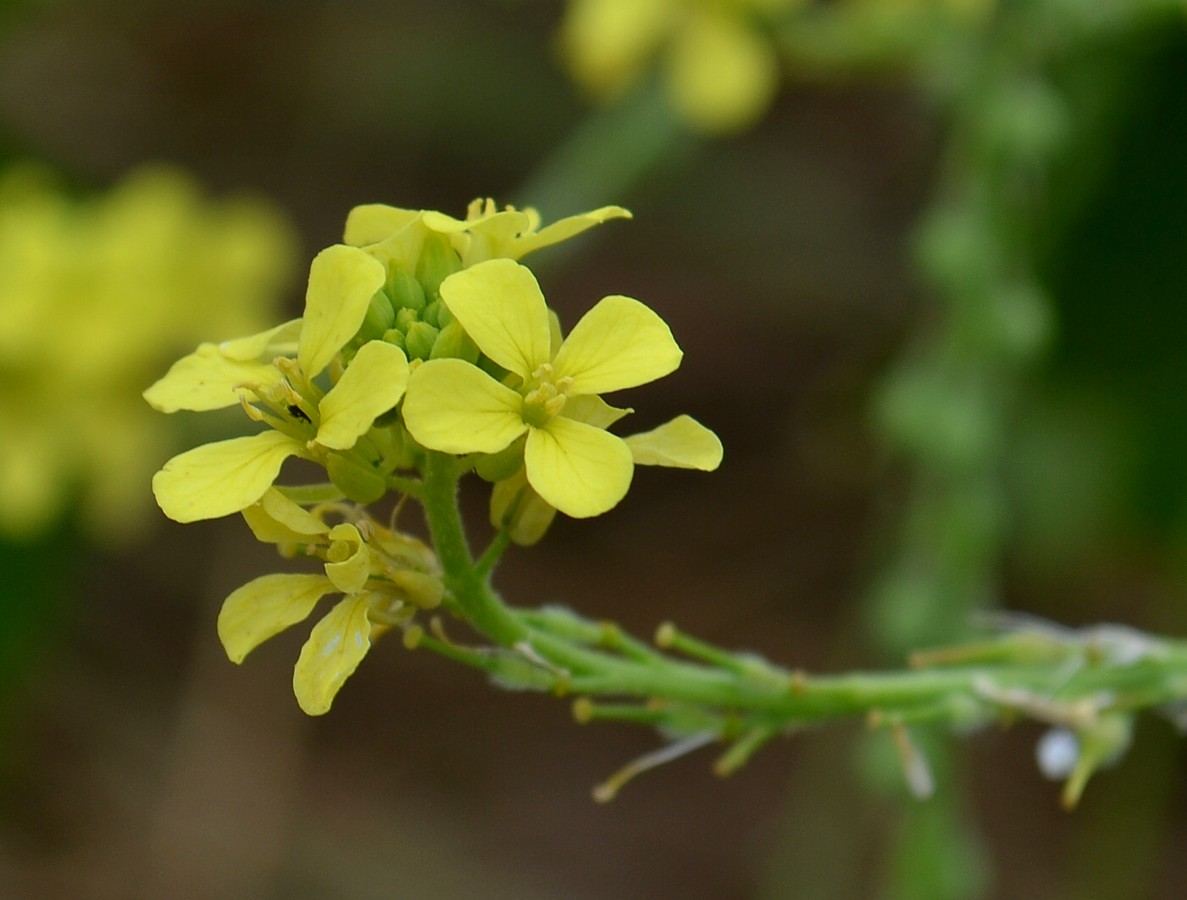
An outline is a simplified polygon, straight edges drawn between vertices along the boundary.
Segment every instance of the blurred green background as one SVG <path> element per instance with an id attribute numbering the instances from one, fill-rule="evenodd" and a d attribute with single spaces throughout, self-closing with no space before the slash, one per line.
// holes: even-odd
<path id="1" fill-rule="evenodd" d="M 32 159 L 54 168 L 78 196 L 103 190 L 146 161 L 180 164 L 214 197 L 245 191 L 269 198 L 294 219 L 300 252 L 284 315 L 300 313 L 302 271 L 315 251 L 338 240 L 349 208 L 368 201 L 461 214 L 474 196 L 541 206 L 545 221 L 610 202 L 632 208 L 635 221 L 608 223 L 537 263 L 547 294 L 569 323 L 605 293 L 639 296 L 666 318 L 687 355 L 678 375 L 630 395 L 639 430 L 687 411 L 722 435 L 727 461 L 714 476 L 647 469 L 620 508 L 598 521 L 559 521 L 538 549 L 510 552 L 497 580 L 516 604 L 563 603 L 646 636 L 667 617 L 691 633 L 810 671 L 902 664 L 876 636 L 892 628 L 864 600 L 891 558 L 927 456 L 898 451 L 879 426 L 874 399 L 905 352 L 945 329 L 944 285 L 928 274 L 916 227 L 954 170 L 952 91 L 1002 44 L 961 35 L 930 49 L 927 66 L 796 66 L 766 117 L 742 135 L 709 139 L 684 131 L 657 105 L 597 112 L 566 77 L 554 50 L 561 5 L 542 1 L 163 2 L 9 2 L 0 18 L 0 150 L 9 164 Z M 237 669 L 225 660 L 213 629 L 219 603 L 233 587 L 283 565 L 237 519 L 182 527 L 150 513 L 142 534 L 108 547 L 85 540 L 75 523 L 1 547 L 3 684 L 0 729 L 0 895 L 7 897 L 514 898 L 857 898 L 889 896 L 905 790 L 872 788 L 859 724 L 779 741 L 726 782 L 698 755 L 647 774 L 607 807 L 591 802 L 590 787 L 658 740 L 629 726 L 576 726 L 564 702 L 497 691 L 442 659 L 381 642 L 323 719 L 305 719 L 291 697 L 291 669 L 303 634 L 281 635 Z M 984 375 L 1011 396 L 991 461 L 1001 534 L 984 548 L 996 603 L 1075 625 L 1110 620 L 1180 636 L 1187 628 L 1187 363 L 1182 352 L 1187 316 L 1187 36 L 1180 21 L 1120 17 L 1046 62 L 1033 48 L 1007 58 L 1061 97 L 1072 137 L 1019 184 L 1028 214 L 1022 257 L 1050 302 L 1051 340 L 1025 367 Z M 914 896 L 1178 898 L 1187 875 L 1182 746 L 1168 723 L 1146 721 L 1128 758 L 1093 781 L 1079 810 L 1067 815 L 1034 766 L 1032 725 L 957 739 L 961 801 L 984 848 L 974 886 Z M 570 139 L 592 120 L 613 137 L 580 168 Z M 194 442 L 200 422 L 175 421 L 174 451 Z M 1093 3 L 1039 3 L 1056 22 Z M 161 345 L 155 377 L 190 346 Z M 485 516 L 478 485 L 466 497 Z"/>

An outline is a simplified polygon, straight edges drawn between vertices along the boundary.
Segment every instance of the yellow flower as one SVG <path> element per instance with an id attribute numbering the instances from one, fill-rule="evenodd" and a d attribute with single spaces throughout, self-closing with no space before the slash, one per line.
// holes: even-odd
<path id="1" fill-rule="evenodd" d="M 460 268 L 494 256 L 514 258 L 567 239 L 607 219 L 631 215 L 620 207 L 608 206 L 542 227 L 534 210 L 497 209 L 491 200 L 473 202 L 464 221 L 433 211 L 415 211 L 380 205 L 359 206 L 348 216 L 344 243 L 322 251 L 312 263 L 303 318 L 270 330 L 221 344 L 206 343 L 179 361 L 143 395 L 158 411 L 210 410 L 242 403 L 250 416 L 271 426 L 272 431 L 197 447 L 168 461 L 152 482 L 161 510 L 181 523 L 227 515 L 255 502 L 275 481 L 285 460 L 296 455 L 322 464 L 345 495 L 362 502 L 377 499 L 386 490 L 384 471 L 390 472 L 399 460 L 385 459 L 372 446 L 358 453 L 350 452 L 379 417 L 399 404 L 408 377 L 409 361 L 445 356 L 477 359 L 477 348 L 440 302 L 437 292 L 442 280 Z M 399 444 L 399 436 L 392 433 L 386 443 Z M 316 382 L 330 380 L 328 393 Z"/>
<path id="2" fill-rule="evenodd" d="M 719 466 L 723 457 L 723 447 L 717 435 L 688 415 L 681 415 L 648 432 L 623 438 L 631 452 L 634 465 L 650 465 L 711 471 Z M 495 483 L 492 490 L 490 505 L 490 521 L 495 528 L 506 531 L 514 542 L 522 546 L 534 545 L 543 537 L 558 511 L 546 502 L 528 483 L 524 469 L 520 467 L 514 474 Z M 600 427 L 607 427 L 629 412 L 602 404 L 609 413 L 592 416 L 584 412 L 573 411 L 575 418 Z"/>
<path id="3" fill-rule="evenodd" d="M 345 244 L 367 248 L 382 261 L 394 260 L 411 271 L 415 268 L 426 240 L 436 235 L 445 238 L 458 257 L 461 268 L 493 258 L 519 259 L 536 250 L 562 242 L 610 219 L 631 217 L 630 212 L 619 206 L 608 206 L 563 219 L 542 228 L 539 213 L 530 207 L 520 210 L 510 205 L 499 210 L 490 198 L 470 202 L 464 221 L 437 211 L 415 211 L 378 204 L 361 205 L 352 209 L 348 217 L 344 237 Z"/>
<path id="4" fill-rule="evenodd" d="M 673 372 L 683 356 L 664 321 L 640 301 L 616 295 L 603 298 L 581 320 L 553 354 L 549 312 L 536 280 L 528 269 L 510 260 L 492 260 L 454 274 L 441 285 L 442 300 L 487 357 L 514 376 L 514 388 L 496 380 L 477 367 L 459 359 L 428 360 L 412 373 L 402 411 L 410 435 L 427 448 L 453 454 L 497 454 L 525 434 L 524 467 L 527 483 L 550 506 L 573 517 L 597 516 L 619 503 L 630 485 L 634 463 L 631 445 L 606 431 L 602 422 L 584 421 L 600 403 L 599 394 L 641 385 Z"/>
<path id="5" fill-rule="evenodd" d="M 135 397 L 156 366 L 179 346 L 192 346 L 202 335 L 239 334 L 261 328 L 272 318 L 293 264 L 293 241 L 288 225 L 274 209 L 255 201 L 211 201 L 203 198 L 188 176 L 168 169 L 143 170 L 129 175 L 109 193 L 83 202 L 68 198 L 44 172 L 25 167 L 7 170 L 0 179 L 0 431 L 0 534 L 10 537 L 34 536 L 49 526 L 73 503 L 80 507 L 84 523 L 98 537 L 116 537 L 135 526 L 147 504 L 146 479 L 168 447 L 168 434 Z"/>
<path id="6" fill-rule="evenodd" d="M 381 415 L 397 405 L 408 379 L 408 360 L 398 347 L 377 339 L 362 344 L 325 394 L 313 383 L 360 330 L 373 297 L 385 281 L 385 270 L 376 260 L 357 248 L 338 244 L 319 253 L 311 265 L 305 308 L 295 346 L 290 343 L 295 323 L 221 345 L 205 345 L 176 363 L 164 377 L 145 392 L 146 400 L 162 411 L 211 409 L 234 404 L 245 390 L 270 411 L 252 413 L 277 429 L 200 446 L 170 459 L 152 481 L 160 509 L 178 522 L 188 522 L 235 513 L 256 502 L 274 482 L 284 461 L 294 455 L 324 462 L 332 451 L 349 451 Z M 265 362 L 266 355 L 285 350 L 295 354 Z"/>
<path id="7" fill-rule="evenodd" d="M 308 511 L 272 488 L 243 513 L 257 537 L 324 560 L 323 574 L 273 574 L 261 576 L 237 589 L 225 600 L 218 619 L 218 633 L 228 657 L 237 664 L 267 639 L 308 618 L 322 598 L 333 593 L 344 595 L 313 628 L 294 668 L 293 688 L 300 707 L 309 715 L 325 714 L 345 681 L 357 668 L 376 638 L 393 626 L 407 624 L 418 610 L 436 607 L 443 595 L 439 568 L 432 552 L 417 539 L 383 527 L 366 515 L 347 509 L 357 520 L 328 526 L 321 515 L 342 510 Z"/>
<path id="8" fill-rule="evenodd" d="M 776 50 L 763 31 L 787 11 L 800 4 L 800 0 L 571 0 L 560 34 L 561 51 L 575 78 L 598 98 L 612 99 L 643 78 L 654 57 L 659 56 L 665 69 L 665 85 L 671 105 L 693 128 L 712 133 L 732 132 L 753 124 L 768 108 L 779 86 L 779 63 Z"/>

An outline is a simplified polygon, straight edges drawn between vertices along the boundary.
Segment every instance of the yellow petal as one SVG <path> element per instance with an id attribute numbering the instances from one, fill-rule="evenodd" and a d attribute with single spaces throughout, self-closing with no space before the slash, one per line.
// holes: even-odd
<path id="1" fill-rule="evenodd" d="M 628 408 L 618 408 L 609 404 L 596 394 L 569 396 L 563 408 L 562 415 L 596 427 L 605 429 L 635 410 Z"/>
<path id="2" fill-rule="evenodd" d="M 715 433 L 687 415 L 681 415 L 651 431 L 626 437 L 625 441 L 631 450 L 635 464 L 651 465 L 712 471 L 719 466 L 723 457 L 723 448 L 720 440 Z"/>
<path id="3" fill-rule="evenodd" d="M 563 417 L 555 417 L 543 428 L 534 428 L 529 433 L 525 448 L 525 465 L 528 481 L 545 502 L 567 515 L 578 518 L 600 515 L 613 507 L 625 496 L 633 474 L 631 451 L 621 439 L 601 429 Z"/>
<path id="4" fill-rule="evenodd" d="M 178 360 L 161 379 L 144 391 L 143 396 L 158 411 L 170 413 L 180 410 L 205 411 L 229 407 L 239 403 L 239 388 L 244 384 L 274 386 L 284 379 L 282 373 L 273 365 L 255 361 L 240 361 L 228 358 L 213 344 L 203 344 L 193 353 Z"/>
<path id="5" fill-rule="evenodd" d="M 384 241 L 418 218 L 422 214 L 418 211 L 398 208 L 382 204 L 367 204 L 354 207 L 348 215 L 344 233 L 344 243 L 353 246 L 360 247 Z"/>
<path id="6" fill-rule="evenodd" d="M 573 392 L 577 394 L 597 394 L 637 386 L 657 379 L 674 371 L 680 364 L 682 353 L 666 323 L 652 310 L 637 300 L 614 294 L 604 298 L 584 315 L 563 343 L 553 362 L 556 377 L 568 376 L 573 379 Z"/>
<path id="7" fill-rule="evenodd" d="M 680 31 L 670 53 L 668 83 L 673 105 L 693 126 L 710 133 L 724 133 L 737 130 L 753 123 L 766 111 L 779 87 L 779 67 L 775 51 L 758 32 L 739 19 L 720 12 L 703 11 L 692 17 Z"/>
<path id="8" fill-rule="evenodd" d="M 632 219 L 632 214 L 627 210 L 618 206 L 606 206 L 589 212 L 564 218 L 535 233 L 524 235 L 514 242 L 511 258 L 518 259 L 533 251 L 564 241 L 608 220 L 616 218 Z"/>
<path id="9" fill-rule="evenodd" d="M 379 242 L 366 246 L 366 252 L 383 265 L 388 273 L 400 269 L 406 272 L 413 272 L 420 257 L 429 231 L 423 224 L 422 214 L 418 212 L 414 218 L 390 236 Z"/>
<path id="10" fill-rule="evenodd" d="M 527 268 L 507 259 L 493 259 L 455 273 L 443 281 L 440 288 L 442 300 L 485 355 L 506 369 L 527 379 L 537 367 L 550 360 L 550 327 L 546 303 L 534 276 Z"/>
<path id="11" fill-rule="evenodd" d="M 320 598 L 334 591 L 334 587 L 325 576 L 313 574 L 272 574 L 256 578 L 236 590 L 224 601 L 217 623 L 218 634 L 229 659 L 236 664 L 241 663 L 248 653 L 266 640 L 309 616 Z"/>
<path id="12" fill-rule="evenodd" d="M 531 218 L 526 212 L 513 209 L 506 209 L 467 223 L 468 244 L 463 255 L 463 262 L 467 267 L 492 258 L 519 258 L 515 250 L 519 243 L 518 236 L 528 231 L 531 226 Z"/>
<path id="13" fill-rule="evenodd" d="M 456 359 L 440 359 L 424 362 L 411 373 L 402 412 L 405 424 L 412 437 L 424 447 L 448 453 L 495 453 L 503 449 L 528 429 L 521 415 L 522 399 L 519 394 L 494 380 L 472 364 Z"/>
<path id="14" fill-rule="evenodd" d="M 300 448 L 294 439 L 275 431 L 267 431 L 253 436 L 236 438 L 197 447 L 170 459 L 153 478 L 152 486 L 159 506 L 170 518 L 182 523 L 219 517 L 237 512 L 258 501 L 273 483 L 285 459 L 299 452 Z"/>
<path id="15" fill-rule="evenodd" d="M 295 354 L 298 339 L 302 329 L 302 319 L 294 319 L 266 331 L 241 338 L 221 342 L 217 346 L 218 351 L 225 357 L 239 361 L 269 361 L 276 356 Z"/>
<path id="16" fill-rule="evenodd" d="M 257 503 L 242 509 L 242 515 L 258 541 L 269 543 L 297 543 L 308 542 L 313 536 L 327 533 L 330 529 L 322 520 L 274 488 L 270 488 Z"/>
<path id="17" fill-rule="evenodd" d="M 298 346 L 298 360 L 306 376 L 312 378 L 322 371 L 339 351 L 360 329 L 372 296 L 384 285 L 386 275 L 383 265 L 362 250 L 344 245 L 334 245 L 320 252 L 311 264 L 302 329 Z"/>
<path id="18" fill-rule="evenodd" d="M 370 648 L 371 623 L 368 614 L 371 598 L 368 593 L 345 597 L 314 627 L 302 650 L 294 670 L 293 689 L 300 706 L 307 715 L 321 715 L 328 712 L 336 695 L 346 680 L 355 670 Z"/>
<path id="19" fill-rule="evenodd" d="M 349 449 L 369 430 L 376 418 L 394 407 L 403 395 L 408 379 L 408 363 L 403 351 L 391 344 L 376 340 L 362 346 L 337 383 L 319 403 L 321 422 L 316 439 L 321 445 L 334 449 Z"/>
<path id="20" fill-rule="evenodd" d="M 371 559 L 369 549 L 355 526 L 347 523 L 341 523 L 329 531 L 329 538 L 335 542 L 331 547 L 331 558 L 339 560 L 327 562 L 324 568 L 327 575 L 337 589 L 347 594 L 353 594 L 361 591 L 369 576 Z M 349 554 L 343 559 L 337 559 L 345 554 Z"/>

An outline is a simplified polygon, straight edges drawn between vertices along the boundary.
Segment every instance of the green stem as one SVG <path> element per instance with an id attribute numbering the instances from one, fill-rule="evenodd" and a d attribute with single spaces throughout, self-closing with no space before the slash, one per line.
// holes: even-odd
<path id="1" fill-rule="evenodd" d="M 484 578 L 489 576 L 509 545 L 511 540 L 509 532 L 500 530 L 492 540 L 476 564 L 476 569 Z"/>
<path id="2" fill-rule="evenodd" d="M 443 569 L 445 584 L 470 623 L 494 642 L 509 647 L 526 637 L 526 629 L 510 612 L 490 587 L 486 573 L 475 564 L 465 536 L 458 505 L 458 483 L 464 468 L 456 458 L 443 453 L 429 452 L 426 458 L 421 499 L 435 549 Z"/>
<path id="3" fill-rule="evenodd" d="M 535 207 L 548 217 L 594 208 L 609 202 L 624 202 L 631 188 L 683 144 L 691 144 L 694 139 L 683 127 L 665 97 L 659 79 L 653 79 L 639 86 L 626 96 L 586 117 L 579 126 L 537 166 L 531 178 L 517 193 L 525 204 Z"/>

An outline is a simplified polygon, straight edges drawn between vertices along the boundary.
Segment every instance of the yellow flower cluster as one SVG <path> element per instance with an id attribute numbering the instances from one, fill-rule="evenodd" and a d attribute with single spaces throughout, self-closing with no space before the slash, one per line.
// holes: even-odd
<path id="1" fill-rule="evenodd" d="M 254 200 L 207 201 L 187 175 L 168 169 L 143 170 L 128 177 L 108 195 L 84 202 L 70 198 L 43 170 L 22 166 L 0 175 L 0 444 L 0 535 L 10 538 L 32 538 L 51 526 L 73 503 L 81 504 L 83 521 L 99 537 L 111 537 L 134 525 L 147 505 L 144 483 L 169 442 L 167 432 L 144 409 L 137 395 L 161 360 L 205 334 L 234 334 L 257 329 L 275 315 L 281 289 L 291 273 L 295 245 L 288 225 L 274 209 Z"/>
<path id="2" fill-rule="evenodd" d="M 436 558 L 421 541 L 382 526 L 363 511 L 346 504 L 321 504 L 308 511 L 273 488 L 242 514 L 259 540 L 276 544 L 284 555 L 313 557 L 324 561 L 322 574 L 272 574 L 257 578 L 228 595 L 218 618 L 218 632 L 230 659 L 238 664 L 261 642 L 308 617 L 322 597 L 335 592 L 344 595 L 313 629 L 294 669 L 293 687 L 299 704 L 308 715 L 327 713 L 339 689 L 365 656 L 373 639 L 394 626 L 407 624 L 418 609 L 432 609 L 440 603 L 444 591 Z M 326 518 L 339 518 L 338 524 L 328 525 Z"/>
<path id="3" fill-rule="evenodd" d="M 605 297 L 564 337 L 533 276 L 518 259 L 610 219 L 630 216 L 623 208 L 607 207 L 542 227 L 536 213 L 476 200 L 462 220 L 438 212 L 373 205 L 357 207 L 348 217 L 344 239 L 312 260 L 303 317 L 249 337 L 198 346 L 144 394 L 159 411 L 208 410 L 241 404 L 248 416 L 270 427 L 258 433 L 197 447 L 170 460 L 152 480 L 158 504 L 172 519 L 187 522 L 242 512 L 257 536 L 326 560 L 324 575 L 265 575 L 228 597 L 220 622 L 220 637 L 235 662 L 266 637 L 308 616 L 326 593 L 344 596 L 313 631 L 295 671 L 294 688 L 305 711 L 323 713 L 380 630 L 409 623 L 414 613 L 441 600 L 437 563 L 419 541 L 376 524 L 362 508 L 392 491 L 415 496 L 429 453 L 454 455 L 495 485 L 491 506 L 493 524 L 523 545 L 541 538 L 557 511 L 581 518 L 605 513 L 623 499 L 637 463 L 713 470 L 723 454 L 718 437 L 686 415 L 641 435 L 621 439 L 605 430 L 631 410 L 613 408 L 598 395 L 642 384 L 674 371 L 682 356 L 665 322 L 639 301 L 620 296 Z M 284 461 L 295 456 L 325 468 L 330 484 L 300 488 L 274 488 Z"/>
<path id="4" fill-rule="evenodd" d="M 842 50 L 858 57 L 874 58 L 903 46 L 903 34 L 940 25 L 962 27 L 985 23 L 996 9 L 997 0 L 838 0 L 828 4 L 797 0 L 570 0 L 557 39 L 562 59 L 575 80 L 596 99 L 610 102 L 647 78 L 657 68 L 667 102 L 687 126 L 707 134 L 732 134 L 755 124 L 769 108 L 778 91 L 783 66 L 780 56 L 791 53 L 795 65 L 804 49 L 823 52 L 825 59 Z M 800 25 L 807 25 L 806 35 L 796 32 Z"/>
<path id="5" fill-rule="evenodd" d="M 755 123 L 768 108 L 778 89 L 780 77 L 779 56 L 767 32 L 785 14 L 802 5 L 802 0 L 571 0 L 560 30 L 561 52 L 574 77 L 596 97 L 609 100 L 644 78 L 655 57 L 663 69 L 665 91 L 673 108 L 690 126 L 708 133 L 729 133 Z"/>

